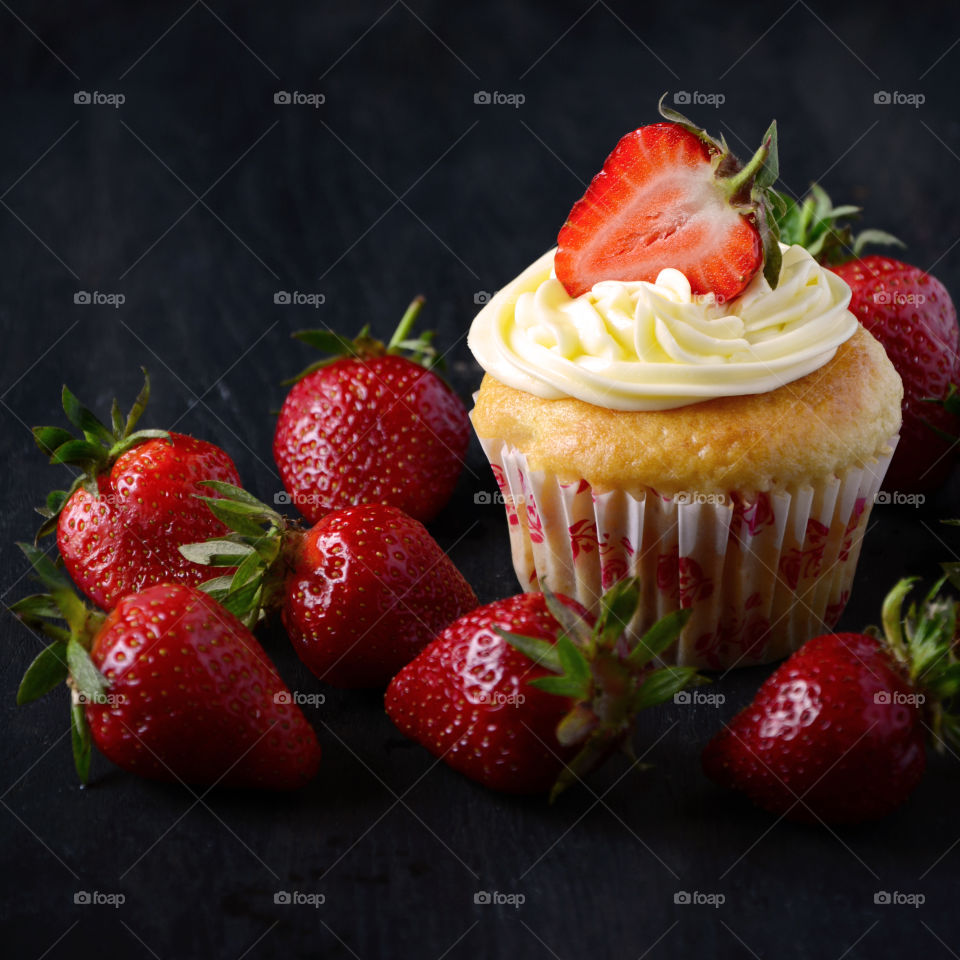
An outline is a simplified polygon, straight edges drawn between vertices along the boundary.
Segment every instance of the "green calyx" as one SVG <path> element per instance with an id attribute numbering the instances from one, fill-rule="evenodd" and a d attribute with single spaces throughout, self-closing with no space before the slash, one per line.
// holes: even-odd
<path id="1" fill-rule="evenodd" d="M 572 700 L 571 709 L 557 726 L 557 741 L 564 747 L 579 745 L 580 749 L 558 778 L 550 794 L 551 801 L 605 758 L 610 751 L 623 744 L 629 751 L 629 734 L 639 711 L 671 699 L 675 694 L 689 685 L 708 682 L 691 667 L 654 667 L 653 661 L 676 640 L 690 616 L 690 610 L 676 610 L 658 621 L 631 647 L 623 634 L 639 607 L 640 591 L 638 578 L 623 579 L 602 596 L 600 612 L 593 626 L 546 588 L 542 589 L 546 606 L 561 627 L 554 643 L 497 629 L 503 640 L 552 674 L 529 681 L 536 689 Z"/>
<path id="2" fill-rule="evenodd" d="M 711 152 L 715 180 L 731 205 L 740 214 L 753 220 L 761 238 L 764 262 L 763 269 L 764 277 L 773 289 L 778 284 L 782 258 L 779 243 L 780 237 L 779 220 L 783 212 L 783 197 L 772 188 L 779 176 L 779 164 L 776 121 L 772 122 L 764 135 L 760 146 L 745 165 L 730 150 L 722 134 L 718 141 L 680 113 L 665 105 L 666 92 L 658 104 L 660 115 L 698 137 Z"/>
<path id="3" fill-rule="evenodd" d="M 169 432 L 162 430 L 134 430 L 143 413 L 150 396 L 149 376 L 144 368 L 144 384 L 128 413 L 124 417 L 117 399 L 113 401 L 110 426 L 105 425 L 64 386 L 62 392 L 62 405 L 68 421 L 81 433 L 81 439 L 66 429 L 53 426 L 34 427 L 32 431 L 36 442 L 51 464 L 65 464 L 78 468 L 80 472 L 68 490 L 55 490 L 48 494 L 45 505 L 36 509 L 45 519 L 36 535 L 35 542 L 56 529 L 60 512 L 73 493 L 82 486 L 94 497 L 99 495 L 97 477 L 109 470 L 120 455 L 145 440 L 158 438 L 169 439 Z"/>
<path id="4" fill-rule="evenodd" d="M 835 207 L 826 191 L 816 183 L 812 183 L 806 197 L 800 202 L 779 194 L 783 211 L 777 216 L 780 235 L 784 243 L 801 245 L 822 265 L 835 266 L 860 257 L 865 247 L 871 244 L 905 246 L 898 238 L 884 231 L 873 229 L 867 229 L 855 235 L 849 221 L 859 217 L 862 208 L 850 205 Z"/>
<path id="5" fill-rule="evenodd" d="M 213 567 L 237 567 L 232 576 L 220 576 L 200 584 L 199 588 L 210 595 L 251 628 L 270 610 L 278 604 L 280 592 L 302 535 L 282 515 L 241 488 L 221 481 L 201 481 L 202 485 L 216 492 L 219 496 L 200 497 L 219 520 L 231 531 L 227 536 L 200 543 L 183 545 L 178 549 L 190 562 Z"/>
<path id="6" fill-rule="evenodd" d="M 960 589 L 960 563 L 944 563 L 945 575 L 938 580 L 919 604 L 911 603 L 904 615 L 904 603 L 917 578 L 901 579 L 885 598 L 881 612 L 884 639 L 914 689 L 923 696 L 922 707 L 929 721 L 933 746 L 938 752 L 944 749 L 945 743 L 960 748 L 960 660 L 957 655 L 957 625 L 959 604 L 954 599 L 943 594 L 942 589 L 947 580 Z"/>
<path id="7" fill-rule="evenodd" d="M 431 330 L 415 336 L 413 329 L 425 301 L 423 295 L 417 295 L 407 308 L 393 335 L 387 344 L 371 336 L 369 325 L 364 326 L 358 335 L 352 340 L 328 329 L 301 330 L 293 333 L 293 337 L 331 356 L 312 364 L 293 377 L 283 381 L 284 386 L 298 382 L 310 374 L 344 357 L 351 357 L 361 361 L 389 355 L 404 356 L 427 369 L 442 368 L 442 362 L 432 341 L 434 335 Z"/>
<path id="8" fill-rule="evenodd" d="M 90 652 L 93 640 L 105 620 L 105 614 L 89 608 L 79 599 L 62 572 L 49 557 L 32 544 L 17 544 L 30 561 L 36 576 L 48 592 L 25 597 L 9 608 L 26 625 L 41 632 L 51 640 L 26 669 L 17 693 L 17 705 L 32 702 L 65 682 L 71 690 L 71 730 L 75 768 L 82 783 L 88 781 L 91 751 L 91 736 L 84 708 L 85 703 L 103 702 L 110 684 L 91 661 Z"/>

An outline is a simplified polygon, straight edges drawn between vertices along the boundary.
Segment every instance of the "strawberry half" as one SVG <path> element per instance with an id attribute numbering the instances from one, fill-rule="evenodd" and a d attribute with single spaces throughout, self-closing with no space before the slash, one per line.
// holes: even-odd
<path id="1" fill-rule="evenodd" d="M 122 769 L 150 779 L 278 790 L 296 789 L 311 780 L 317 771 L 321 753 L 316 737 L 290 693 L 254 636 L 231 614 L 204 593 L 192 587 L 165 583 L 122 598 L 108 615 L 86 609 L 52 562 L 34 546 L 21 545 L 50 594 L 26 597 L 11 608 L 23 621 L 47 634 L 53 641 L 29 666 L 18 693 L 18 704 L 32 701 L 66 680 L 72 691 L 71 715 L 75 765 L 83 783 L 88 779 L 92 741 L 105 756 Z M 65 627 L 50 621 L 64 620 Z"/>
<path id="2" fill-rule="evenodd" d="M 575 600 L 547 592 L 517 595 L 479 608 L 453 623 L 395 677 L 386 692 L 386 711 L 398 728 L 456 770 L 492 789 L 514 793 L 551 793 L 551 798 L 599 764 L 619 746 L 629 750 L 636 713 L 663 701 L 699 678 L 690 667 L 653 668 L 653 659 L 675 641 L 690 611 L 676 611 L 654 625 L 633 649 L 627 648 L 621 635 L 637 609 L 640 593 L 635 577 L 616 584 L 602 599 L 600 613 L 595 622 Z"/>
<path id="3" fill-rule="evenodd" d="M 741 791 L 762 808 L 793 820 L 845 823 L 879 819 L 899 808 L 918 785 L 926 764 L 925 741 L 928 729 L 937 748 L 960 744 L 960 716 L 954 710 L 960 683 L 960 663 L 952 646 L 957 617 L 956 603 L 938 596 L 942 580 L 928 595 L 919 614 L 913 605 L 901 625 L 901 607 L 913 581 L 903 580 L 889 594 L 883 608 L 885 638 L 867 634 L 828 634 L 812 639 L 786 661 L 763 683 L 752 704 L 735 717 L 705 748 L 702 758 L 704 772 L 720 785 Z"/>
<path id="4" fill-rule="evenodd" d="M 126 418 L 114 399 L 110 428 L 105 425 L 64 386 L 61 400 L 69 422 L 83 434 L 81 440 L 59 427 L 36 427 L 33 431 L 37 443 L 53 464 L 66 464 L 80 470 L 69 490 L 54 490 L 39 511 L 45 518 L 36 539 L 56 530 L 59 550 L 72 579 L 87 597 L 102 609 L 111 609 L 121 597 L 155 583 L 176 582 L 194 585 L 209 577 L 209 570 L 185 560 L 178 546 L 227 532 L 225 528 L 194 495 L 207 492 L 197 484 L 206 479 L 240 483 L 234 463 L 222 449 L 205 441 L 163 430 L 134 430 L 149 399 L 150 381 L 144 370 L 145 383 Z"/>
<path id="5" fill-rule="evenodd" d="M 559 234 L 554 264 L 556 275 L 572 298 L 582 295 L 603 280 L 654 281 L 661 270 L 672 266 L 685 274 L 695 295 L 713 293 L 720 303 L 738 296 L 761 268 L 772 288 L 778 284 L 781 259 L 773 207 L 778 201 L 769 189 L 778 177 L 775 121 L 764 136 L 763 144 L 746 165 L 741 164 L 723 141 L 714 139 L 679 114 L 665 107 L 661 98 L 660 113 L 670 122 L 647 125 L 623 136 L 570 214 Z"/>
<path id="6" fill-rule="evenodd" d="M 448 624 L 477 605 L 476 595 L 463 576 L 422 524 L 390 504 L 365 504 L 329 513 L 306 533 L 288 522 L 280 514 L 241 489 L 212 481 L 208 485 L 220 496 L 206 498 L 211 511 L 232 529 L 226 538 L 181 547 L 182 554 L 196 562 L 214 566 L 237 565 L 235 576 L 215 579 L 201 586 L 251 626 L 264 613 L 279 610 L 298 655 L 314 674 L 330 684 L 343 687 L 382 687 Z"/>

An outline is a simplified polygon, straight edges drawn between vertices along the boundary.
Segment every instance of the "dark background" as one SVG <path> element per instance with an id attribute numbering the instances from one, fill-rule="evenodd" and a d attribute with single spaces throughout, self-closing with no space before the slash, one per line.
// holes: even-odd
<path id="1" fill-rule="evenodd" d="M 251 489 L 268 500 L 280 486 L 269 451 L 281 380 L 308 360 L 289 332 L 312 324 L 389 334 L 411 296 L 422 291 L 455 387 L 467 403 L 480 375 L 464 344 L 477 293 L 496 289 L 552 244 L 560 223 L 620 134 L 653 119 L 663 90 L 724 94 L 725 103 L 687 111 L 748 154 L 774 116 L 780 121 L 783 188 L 795 194 L 816 177 L 836 198 L 867 205 L 870 222 L 907 240 L 910 258 L 960 290 L 960 124 L 960 18 L 954 5 L 797 2 L 703 4 L 406 2 L 332 4 L 120 3 L 28 4 L 0 3 L 4 95 L 0 100 L 0 401 L 6 469 L 0 475 L 1 584 L 5 604 L 28 592 L 25 562 L 10 543 L 31 535 L 44 491 L 68 481 L 34 450 L 27 424 L 56 422 L 62 381 L 103 414 L 115 392 L 129 403 L 147 365 L 155 393 L 144 424 L 186 431 L 225 446 Z M 278 630 L 262 637 L 291 688 L 327 695 L 324 706 L 305 709 L 326 750 L 321 776 L 294 797 L 255 796 L 146 784 L 95 759 L 92 786 L 80 791 L 72 774 L 65 690 L 32 707 L 14 707 L 15 686 L 40 642 L 5 612 L 0 687 L 0 816 L 2 955 L 19 958 L 108 956 L 173 958 L 312 957 L 692 957 L 957 957 L 958 758 L 937 758 L 910 804 L 881 824 L 834 830 L 781 823 L 720 792 L 699 773 L 698 751 L 722 721 L 747 702 L 768 669 L 743 670 L 716 683 L 723 707 L 666 707 L 643 718 L 637 748 L 655 767 L 641 774 L 616 762 L 556 804 L 497 796 L 461 778 L 394 731 L 377 696 L 324 690 L 300 665 Z M 957 540 L 938 520 L 960 512 L 955 488 L 917 508 L 877 507 L 844 626 L 875 621 L 884 591 L 903 573 L 934 574 Z M 495 484 L 475 444 L 455 500 L 431 528 L 486 602 L 516 591 L 501 510 L 473 502 Z M 279 290 L 324 294 L 319 309 L 274 304 Z M 77 890 L 124 894 L 122 907 L 74 905 Z M 275 905 L 277 890 L 324 894 L 322 907 Z M 923 907 L 875 905 L 879 890 L 924 894 Z M 676 891 L 724 894 L 722 907 L 675 905 Z M 279 90 L 324 94 L 322 107 L 274 104 Z M 878 90 L 924 94 L 921 107 L 874 104 Z M 474 104 L 476 91 L 524 94 L 522 107 Z M 121 107 L 74 104 L 77 90 L 126 96 Z M 124 295 L 121 307 L 74 304 L 77 291 Z M 480 890 L 525 896 L 521 907 L 475 904 Z"/>

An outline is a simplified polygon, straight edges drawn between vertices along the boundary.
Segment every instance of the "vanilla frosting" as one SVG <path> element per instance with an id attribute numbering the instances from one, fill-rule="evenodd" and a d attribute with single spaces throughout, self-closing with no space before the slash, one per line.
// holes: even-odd
<path id="1" fill-rule="evenodd" d="M 848 309 L 852 291 L 837 275 L 819 265 L 803 247 L 782 245 L 783 261 L 777 289 L 773 289 L 759 272 L 737 299 L 719 304 L 713 294 L 694 295 L 683 272 L 664 268 L 653 282 L 601 281 L 580 297 L 571 298 L 553 272 L 554 249 L 547 253 L 491 298 L 473 321 L 467 343 L 485 371 L 504 384 L 548 400 L 572 397 L 606 408 L 635 411 L 668 409 L 717 397 L 763 393 L 803 377 L 831 361 L 838 347 L 857 330 L 857 320 Z"/>

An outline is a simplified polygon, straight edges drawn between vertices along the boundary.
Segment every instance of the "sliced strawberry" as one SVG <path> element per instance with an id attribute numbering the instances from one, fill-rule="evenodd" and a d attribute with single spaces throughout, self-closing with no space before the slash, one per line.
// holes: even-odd
<path id="1" fill-rule="evenodd" d="M 603 280 L 654 281 L 661 270 L 672 266 L 685 274 L 694 294 L 713 293 L 721 303 L 738 295 L 762 267 L 772 287 L 779 277 L 780 255 L 775 226 L 769 207 L 768 188 L 777 179 L 776 130 L 772 125 L 760 149 L 744 167 L 721 141 L 714 140 L 676 113 L 660 108 L 670 121 L 641 127 L 621 139 L 570 214 L 559 235 L 555 264 L 556 275 L 572 298 L 581 295 Z"/>

